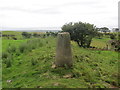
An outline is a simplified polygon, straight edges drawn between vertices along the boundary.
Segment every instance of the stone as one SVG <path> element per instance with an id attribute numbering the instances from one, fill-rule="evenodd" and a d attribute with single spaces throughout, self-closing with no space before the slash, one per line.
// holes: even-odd
<path id="1" fill-rule="evenodd" d="M 55 63 L 54 65 L 53 63 L 51 68 L 55 69 L 56 67 Z"/>
<path id="2" fill-rule="evenodd" d="M 54 86 L 59 86 L 59 83 L 54 83 Z"/>
<path id="3" fill-rule="evenodd" d="M 67 74 L 62 77 L 64 78 L 72 78 L 74 76 L 71 74 Z"/>
<path id="4" fill-rule="evenodd" d="M 65 67 L 63 66 L 71 67 L 73 63 L 72 58 L 72 54 L 70 42 L 70 34 L 68 32 L 64 32 L 62 33 L 58 33 L 57 40 L 56 54 L 55 59 L 55 65 L 58 67 Z"/>
<path id="5" fill-rule="evenodd" d="M 12 80 L 7 80 L 8 83 L 12 82 Z"/>

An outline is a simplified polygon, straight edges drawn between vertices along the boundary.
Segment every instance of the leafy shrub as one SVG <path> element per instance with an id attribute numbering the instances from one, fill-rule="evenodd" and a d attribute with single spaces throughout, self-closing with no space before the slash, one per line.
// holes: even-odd
<path id="1" fill-rule="evenodd" d="M 31 36 L 31 34 L 27 32 L 22 32 L 22 36 L 26 38 L 30 38 Z"/>
<path id="2" fill-rule="evenodd" d="M 16 37 L 12 37 L 13 40 L 17 40 L 17 38 Z"/>
<path id="3" fill-rule="evenodd" d="M 115 35 L 113 34 L 111 34 L 110 37 L 112 39 L 116 39 Z"/>
<path id="4" fill-rule="evenodd" d="M 70 34 L 71 40 L 75 40 L 73 41 L 77 42 L 77 44 L 81 47 L 87 48 L 85 47 L 89 48 L 92 40 L 92 38 L 96 36 L 97 31 L 96 27 L 92 24 L 79 22 L 75 23 L 70 22 L 69 24 L 66 24 L 62 26 L 63 33 L 64 32 L 69 32 Z"/>
<path id="5" fill-rule="evenodd" d="M 120 51 L 120 40 L 111 40 L 110 43 L 112 47 L 113 47 L 115 51 Z"/>
<path id="6" fill-rule="evenodd" d="M 36 37 L 40 37 L 40 34 L 34 33 L 33 36 Z"/>

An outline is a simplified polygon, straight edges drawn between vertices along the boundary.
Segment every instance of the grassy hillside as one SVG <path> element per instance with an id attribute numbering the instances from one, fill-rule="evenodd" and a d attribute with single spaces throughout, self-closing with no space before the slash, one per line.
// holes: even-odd
<path id="1" fill-rule="evenodd" d="M 27 40 L 12 40 L 8 41 L 4 39 L 2 44 L 3 46 L 3 51 L 5 51 L 8 47 L 8 43 L 17 47 L 16 51 L 11 53 L 12 57 L 7 57 L 11 59 L 10 60 L 11 66 L 7 67 L 6 68 L 7 63 L 6 59 L 3 59 L 2 71 L 3 75 L 3 84 L 2 84 L 4 88 L 16 88 L 20 87 L 25 88 L 109 88 L 113 87 L 114 88 L 119 87 L 120 83 L 118 85 L 118 53 L 114 51 L 95 51 L 78 47 L 78 46 L 75 42 L 71 41 L 71 44 L 73 56 L 74 65 L 71 69 L 65 68 L 58 68 L 54 69 L 52 68 L 52 64 L 55 60 L 56 39 L 57 38 L 51 37 L 46 37 L 48 38 L 43 38 L 35 39 L 35 38 L 29 41 Z M 93 45 L 97 45 L 94 43 L 98 43 L 98 42 L 102 44 L 105 42 L 102 38 L 100 42 L 100 40 L 94 39 Z M 22 47 L 25 47 L 22 52 L 20 46 L 22 45 Z M 20 49 L 19 54 L 18 53 L 18 49 L 19 51 Z"/>

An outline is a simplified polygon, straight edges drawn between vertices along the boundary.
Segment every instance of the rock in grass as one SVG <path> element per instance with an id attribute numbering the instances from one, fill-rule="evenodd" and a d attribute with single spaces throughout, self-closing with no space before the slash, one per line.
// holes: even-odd
<path id="1" fill-rule="evenodd" d="M 74 76 L 71 74 L 67 74 L 62 77 L 64 78 L 72 78 Z"/>
<path id="2" fill-rule="evenodd" d="M 43 88 L 41 86 L 37 86 L 36 88 Z"/>
<path id="3" fill-rule="evenodd" d="M 59 86 L 61 84 L 57 83 L 54 83 L 54 86 Z"/>
<path id="4" fill-rule="evenodd" d="M 7 84 L 8 83 L 12 82 L 12 80 L 7 80 Z"/>
<path id="5" fill-rule="evenodd" d="M 61 67 L 68 66 L 66 67 L 71 67 L 73 63 L 72 60 L 72 55 L 70 41 L 70 34 L 68 32 L 64 32 L 62 33 L 58 33 L 57 40 L 56 56 L 55 59 L 56 59 L 55 64 L 58 68 L 60 66 Z"/>
<path id="6" fill-rule="evenodd" d="M 54 65 L 53 63 L 51 68 L 55 69 L 56 67 L 55 63 Z"/>

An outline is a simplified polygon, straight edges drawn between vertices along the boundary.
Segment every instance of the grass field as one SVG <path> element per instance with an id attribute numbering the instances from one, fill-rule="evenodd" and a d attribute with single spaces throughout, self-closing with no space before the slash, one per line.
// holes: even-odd
<path id="1" fill-rule="evenodd" d="M 22 35 L 21 34 L 22 32 L 10 31 L 2 31 L 2 35 L 15 35 L 16 38 L 21 39 L 22 39 Z M 3 40 L 5 38 L 6 39 L 8 38 L 4 37 L 3 36 Z M 9 40 L 11 39 L 10 37 Z"/>
<path id="2" fill-rule="evenodd" d="M 3 53 L 9 46 L 18 46 L 22 43 L 28 40 L 15 40 L 3 39 L 2 42 L 2 49 Z"/>
<path id="3" fill-rule="evenodd" d="M 120 86 L 120 83 L 118 83 L 118 52 L 112 51 L 103 51 L 91 50 L 78 47 L 78 45 L 73 41 L 71 41 L 71 44 L 73 56 L 73 60 L 74 64 L 72 68 L 71 69 L 65 68 L 57 68 L 55 69 L 51 68 L 52 64 L 55 60 L 56 39 L 57 38 L 52 37 L 49 37 L 45 38 L 40 38 L 38 39 L 32 38 L 33 41 L 29 41 L 30 42 L 34 42 L 32 45 L 36 46 L 37 48 L 34 47 L 28 51 L 27 50 L 26 48 L 24 52 L 18 52 L 20 53 L 18 56 L 17 52 L 13 52 L 11 53 L 12 57 L 10 61 L 11 61 L 11 65 L 10 67 L 6 67 L 6 63 L 4 63 L 5 59 L 3 59 L 2 70 L 2 82 L 3 88 L 20 88 L 18 87 L 25 88 L 115 88 Z M 28 39 L 20 40 L 11 40 L 3 39 L 2 42 L 2 48 L 4 52 L 5 52 L 9 45 L 9 43 L 12 47 L 13 45 L 19 48 L 21 44 L 26 45 L 26 43 L 28 43 Z M 102 39 L 95 39 L 97 38 L 93 39 L 92 45 L 98 47 L 103 47 L 106 45 L 106 41 L 110 39 L 106 38 Z M 32 47 L 29 43 L 27 46 Z M 34 41 L 34 40 L 38 40 L 39 41 Z"/>
<path id="4" fill-rule="evenodd" d="M 106 47 L 107 42 L 111 39 L 109 38 L 104 38 L 100 39 L 96 38 L 93 38 L 91 45 L 92 46 L 100 48 L 102 48 Z"/>

